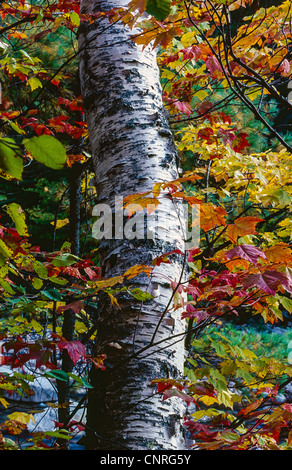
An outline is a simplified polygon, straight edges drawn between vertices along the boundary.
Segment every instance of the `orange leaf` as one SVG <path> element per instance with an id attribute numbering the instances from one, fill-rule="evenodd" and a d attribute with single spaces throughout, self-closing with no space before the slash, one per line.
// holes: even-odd
<path id="1" fill-rule="evenodd" d="M 216 227 L 217 226 L 226 225 L 225 217 L 227 216 L 225 209 L 219 206 L 216 206 L 211 203 L 203 203 L 200 207 L 200 225 L 202 229 L 206 232 Z"/>
<path id="2" fill-rule="evenodd" d="M 230 224 L 227 228 L 226 232 L 225 232 L 228 237 L 233 243 L 237 243 L 237 238 L 243 236 L 257 233 L 255 229 L 256 224 L 261 221 L 263 220 L 263 219 L 255 217 L 249 216 L 245 217 L 241 217 L 237 218 L 234 222 L 234 224 Z"/>
<path id="3" fill-rule="evenodd" d="M 160 203 L 158 199 L 154 197 L 145 197 L 151 192 L 145 192 L 145 193 L 129 195 L 124 198 L 124 205 L 123 207 L 127 209 L 128 213 L 128 216 L 131 217 L 135 212 L 144 210 L 146 208 L 148 214 L 151 214 L 151 212 L 155 211 L 156 208 Z"/>
<path id="4" fill-rule="evenodd" d="M 271 247 L 266 250 L 265 249 L 265 254 L 269 261 L 273 263 L 282 262 L 287 263 L 292 261 L 292 252 L 288 245 L 284 243 L 280 243 Z"/>
<path id="5" fill-rule="evenodd" d="M 123 275 L 128 277 L 128 279 L 131 279 L 143 272 L 149 277 L 150 274 L 153 268 L 151 266 L 143 265 L 135 265 L 127 270 Z"/>
<path id="6" fill-rule="evenodd" d="M 132 6 L 134 10 L 138 10 L 141 15 L 146 9 L 147 0 L 131 0 L 131 2 L 129 4 L 130 9 Z"/>

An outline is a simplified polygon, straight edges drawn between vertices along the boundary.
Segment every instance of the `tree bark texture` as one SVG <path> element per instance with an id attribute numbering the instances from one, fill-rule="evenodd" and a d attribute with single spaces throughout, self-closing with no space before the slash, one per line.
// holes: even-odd
<path id="1" fill-rule="evenodd" d="M 183 257 L 174 255 L 173 263 L 156 266 L 150 280 L 145 274 L 133 279 L 128 284 L 154 294 L 156 298 L 142 302 L 123 292 L 117 298 L 121 309 L 112 305 L 107 295 L 101 296 L 98 303 L 99 311 L 95 354 L 107 354 L 107 371 L 93 369 L 91 379 L 94 386 L 88 397 L 88 448 L 103 449 L 184 449 L 184 442 L 182 428 L 184 409 L 182 401 L 174 397 L 163 401 L 150 381 L 157 378 L 178 378 L 182 376 L 184 361 L 184 337 L 185 325 L 180 310 L 164 313 L 172 296 L 171 283 L 185 277 Z M 153 184 L 176 179 L 178 159 L 172 137 L 163 107 L 161 89 L 155 51 L 150 47 L 143 49 L 132 41 L 131 35 L 138 33 L 118 22 L 110 24 L 107 18 L 97 19 L 94 24 L 84 23 L 79 32 L 79 44 L 81 89 L 89 132 L 95 176 L 98 204 L 110 204 L 115 214 L 115 198 L 152 190 Z M 159 206 L 159 237 L 148 239 L 122 237 L 100 241 L 102 276 L 109 277 L 120 275 L 133 265 L 142 264 L 152 264 L 152 260 L 163 253 L 176 249 L 184 250 L 184 210 L 166 196 Z M 94 13 L 125 5 L 126 0 L 112 1 L 82 0 L 82 13 Z M 147 228 L 158 223 L 153 212 L 147 221 Z"/>

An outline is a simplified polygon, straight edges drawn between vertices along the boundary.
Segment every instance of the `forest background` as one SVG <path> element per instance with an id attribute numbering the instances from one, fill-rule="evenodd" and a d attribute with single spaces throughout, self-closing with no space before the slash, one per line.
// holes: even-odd
<path id="1" fill-rule="evenodd" d="M 188 441 L 193 448 L 210 450 L 291 449 L 292 369 L 289 357 L 292 335 L 290 331 L 292 307 L 291 196 L 291 68 L 291 1 L 229 0 L 200 1 L 132 0 L 128 7 L 88 14 L 80 13 L 79 1 L 10 1 L 0 5 L 0 69 L 1 89 L 0 144 L 1 190 L 0 263 L 2 364 L 12 369 L 0 375 L 0 405 L 5 416 L 0 425 L 0 444 L 3 449 L 41 449 L 66 448 L 87 430 L 86 418 L 75 419 L 76 412 L 86 406 L 87 391 L 91 389 L 89 369 L 93 367 L 103 372 L 110 366 L 107 354 L 94 355 L 92 347 L 96 331 L 97 297 L 103 292 L 119 310 L 119 296 L 126 292 L 141 303 L 151 301 L 152 295 L 132 286 L 132 281 L 142 273 L 150 277 L 154 266 L 172 262 L 173 257 L 182 257 L 189 269 L 189 282 L 172 281 L 173 292 L 167 313 L 179 311 L 187 326 L 184 338 L 187 354 L 184 376 L 180 378 L 153 377 L 153 388 L 163 401 L 182 400 L 187 408 L 184 425 Z M 97 241 L 92 234 L 96 193 L 89 141 L 80 88 L 77 35 L 81 24 L 107 18 L 110 25 L 120 21 L 132 28 L 139 22 L 141 32 L 131 40 L 143 47 L 157 47 L 164 104 L 179 156 L 180 178 L 155 185 L 151 194 L 129 194 L 125 203 L 131 216 L 150 204 L 157 208 L 164 197 L 200 206 L 200 244 L 184 253 L 173 249 L 156 257 L 151 264 L 136 265 L 119 277 L 105 278 L 101 276 Z M 33 397 L 33 385 L 39 377 L 49 381 L 58 389 L 58 401 L 46 405 L 57 411 L 58 419 L 49 431 L 32 430 L 39 410 L 24 410 L 15 403 L 15 397 Z M 74 408 L 70 402 L 80 388 L 81 397 Z"/>

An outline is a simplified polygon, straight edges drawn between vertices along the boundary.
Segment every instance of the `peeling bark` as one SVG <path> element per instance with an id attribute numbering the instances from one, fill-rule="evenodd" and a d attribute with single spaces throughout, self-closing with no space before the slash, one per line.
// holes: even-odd
<path id="1" fill-rule="evenodd" d="M 186 275 L 182 256 L 176 256 L 171 264 L 161 264 L 150 279 L 143 275 L 131 280 L 131 285 L 155 293 L 155 299 L 141 303 L 125 293 L 117 298 L 121 309 L 113 307 L 106 296 L 100 297 L 96 346 L 96 354 L 107 353 L 107 371 L 93 370 L 91 378 L 94 388 L 89 395 L 87 448 L 104 449 L 184 449 L 182 426 L 184 408 L 180 400 L 172 398 L 163 402 L 149 382 L 156 378 L 178 378 L 182 376 L 184 360 L 184 337 L 185 325 L 179 311 L 164 313 L 173 293 L 169 280 L 177 281 Z M 162 103 L 162 97 L 155 51 L 150 46 L 143 50 L 129 38 L 134 32 L 119 22 L 111 25 L 105 18 L 82 26 L 79 33 L 81 90 L 88 124 L 98 199 L 98 203 L 110 204 L 114 213 L 115 198 L 152 190 L 153 184 L 177 179 L 177 155 Z M 159 238 L 101 240 L 102 276 L 109 277 L 119 275 L 135 264 L 151 264 L 154 258 L 168 251 L 176 249 L 184 250 L 184 214 L 182 208 L 166 197 L 159 207 Z M 82 0 L 82 12 L 95 12 L 128 4 L 125 0 L 100 1 Z M 155 225 L 155 215 L 151 214 L 146 226 Z M 148 345 L 153 345 L 139 354 Z"/>

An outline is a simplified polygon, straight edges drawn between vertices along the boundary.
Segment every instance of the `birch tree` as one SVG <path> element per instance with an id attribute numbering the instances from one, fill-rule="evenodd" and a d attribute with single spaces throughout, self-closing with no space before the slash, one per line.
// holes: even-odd
<path id="1" fill-rule="evenodd" d="M 158 210 L 146 215 L 141 210 L 128 219 L 123 219 L 123 212 L 118 202 L 130 194 L 152 191 L 153 184 L 178 179 L 178 159 L 167 119 L 163 108 L 156 54 L 151 45 L 143 49 L 132 41 L 131 36 L 139 33 L 119 21 L 111 23 L 105 15 L 92 24 L 86 22 L 79 30 L 79 45 L 81 89 L 89 131 L 97 194 L 97 216 L 99 208 L 110 206 L 115 222 L 112 228 L 113 233 L 105 235 L 100 241 L 99 251 L 102 259 L 102 277 L 118 276 L 135 265 L 150 265 L 154 258 L 166 252 L 185 249 L 184 209 L 167 197 L 162 199 Z M 118 297 L 119 308 L 104 297 L 98 299 L 97 337 L 95 343 L 95 354 L 105 353 L 107 357 L 107 371 L 92 370 L 91 378 L 94 388 L 89 397 L 87 431 L 87 443 L 90 448 L 103 449 L 182 449 L 184 445 L 182 430 L 183 407 L 175 398 L 162 402 L 150 382 L 156 378 L 177 378 L 182 376 L 184 360 L 183 338 L 185 326 L 178 310 L 168 313 L 173 301 L 173 283 L 183 280 L 185 275 L 185 258 L 175 254 L 173 263 L 156 266 L 149 279 L 145 273 L 130 280 L 131 286 L 151 295 L 151 299 L 145 294 L 142 301 L 124 293 Z M 109 1 L 83 0 L 81 8 L 83 13 L 92 14 L 127 5 L 127 1 Z M 123 220 L 124 233 L 118 232 L 118 225 Z"/>

